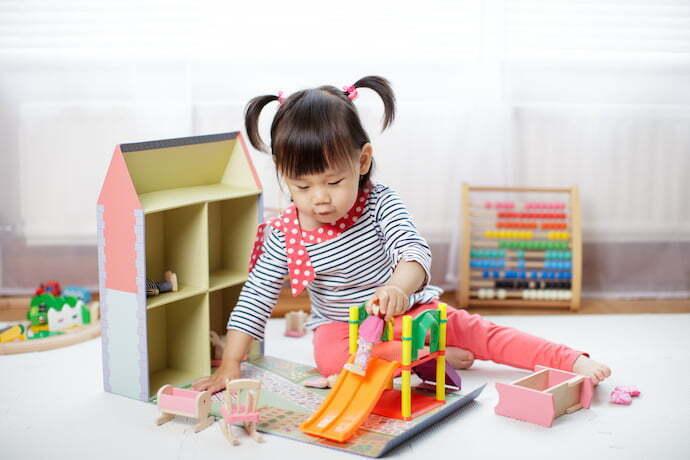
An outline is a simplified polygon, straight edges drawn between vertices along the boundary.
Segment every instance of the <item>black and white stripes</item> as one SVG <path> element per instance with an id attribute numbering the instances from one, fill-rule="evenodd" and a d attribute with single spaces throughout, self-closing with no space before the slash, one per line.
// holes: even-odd
<path id="1" fill-rule="evenodd" d="M 378 184 L 370 193 L 362 216 L 353 226 L 345 230 L 340 237 L 319 243 L 305 245 L 317 277 L 308 286 L 313 318 L 307 326 L 313 328 L 332 321 L 348 321 L 348 307 L 368 301 L 376 289 L 388 281 L 400 260 L 420 262 L 426 273 L 424 287 L 410 297 L 410 305 L 431 301 L 440 295 L 441 289 L 427 284 L 430 276 L 431 255 L 428 245 L 418 232 L 406 207 L 397 194 L 388 187 Z M 263 339 L 265 324 L 276 302 L 288 270 L 285 240 L 282 232 L 267 226 L 262 254 L 248 278 L 228 322 L 228 328 L 242 331 L 258 339 Z"/>

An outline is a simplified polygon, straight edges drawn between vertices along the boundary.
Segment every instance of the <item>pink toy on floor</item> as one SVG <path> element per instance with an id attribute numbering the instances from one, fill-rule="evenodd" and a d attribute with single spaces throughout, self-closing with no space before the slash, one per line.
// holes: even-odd
<path id="1" fill-rule="evenodd" d="M 640 395 L 641 394 L 638 388 L 635 386 L 625 385 L 627 386 L 616 386 L 613 391 L 618 391 L 622 392 L 627 393 L 632 397 L 636 397 Z"/>
<path id="2" fill-rule="evenodd" d="M 156 421 L 157 426 L 163 424 L 173 419 L 176 415 L 196 418 L 198 422 L 194 427 L 194 432 L 198 432 L 209 426 L 215 419 L 209 416 L 211 406 L 211 396 L 210 392 L 206 391 L 201 392 L 173 387 L 172 385 L 165 385 L 159 389 L 157 396 L 157 402 L 161 415 Z"/>
<path id="3" fill-rule="evenodd" d="M 623 392 L 614 390 L 610 396 L 610 402 L 615 404 L 624 405 L 629 405 L 633 402 L 630 394 Z"/>
<path id="4" fill-rule="evenodd" d="M 616 386 L 612 392 L 610 396 L 610 402 L 615 404 L 626 405 L 630 405 L 632 402 L 632 397 L 636 397 L 641 394 L 637 387 L 633 386 Z"/>
<path id="5" fill-rule="evenodd" d="M 258 442 L 264 442 L 262 437 L 257 431 L 258 424 L 260 420 L 260 412 L 258 406 L 261 385 L 261 381 L 250 379 L 226 380 L 226 389 L 223 403 L 220 407 L 221 414 L 223 418 L 220 423 L 221 430 L 232 445 L 239 445 L 239 441 L 236 439 L 231 430 L 231 425 L 237 422 L 244 422 L 244 427 L 251 438 Z"/>
<path id="6" fill-rule="evenodd" d="M 536 365 L 534 373 L 508 384 L 496 382 L 496 389 L 499 395 L 499 401 L 495 409 L 496 414 L 510 417 L 548 427 L 552 426 L 553 420 L 561 415 L 572 413 L 582 408 L 589 408 L 593 395 L 593 386 L 591 378 L 568 372 Z"/>
<path id="7" fill-rule="evenodd" d="M 286 313 L 285 318 L 285 327 L 286 327 L 284 335 L 290 337 L 301 337 L 306 335 L 307 331 L 305 327 L 305 323 L 306 323 L 309 315 L 303 311 L 294 311 Z"/>

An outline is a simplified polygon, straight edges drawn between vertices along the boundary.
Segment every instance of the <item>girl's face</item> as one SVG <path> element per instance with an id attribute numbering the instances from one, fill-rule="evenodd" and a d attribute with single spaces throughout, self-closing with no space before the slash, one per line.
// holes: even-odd
<path id="1" fill-rule="evenodd" d="M 366 144 L 359 153 L 359 160 L 352 163 L 328 169 L 321 173 L 304 175 L 290 178 L 284 178 L 298 212 L 301 226 L 305 230 L 314 230 L 323 224 L 335 222 L 346 214 L 354 205 L 358 192 L 360 175 L 367 173 L 371 165 L 372 149 L 371 144 Z"/>

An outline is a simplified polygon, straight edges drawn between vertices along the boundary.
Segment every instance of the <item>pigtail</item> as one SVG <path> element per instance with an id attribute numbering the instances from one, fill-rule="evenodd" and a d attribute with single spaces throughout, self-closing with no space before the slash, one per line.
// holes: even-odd
<path id="1" fill-rule="evenodd" d="M 376 92 L 382 99 L 384 106 L 383 131 L 393 123 L 395 116 L 395 97 L 390 82 L 385 78 L 377 76 L 366 76 L 355 82 L 353 86 L 356 88 L 367 88 Z"/>
<path id="2" fill-rule="evenodd" d="M 258 150 L 268 153 L 271 153 L 260 137 L 258 124 L 259 116 L 264 107 L 270 102 L 279 100 L 279 96 L 275 95 L 264 95 L 255 97 L 248 102 L 245 112 L 245 127 L 248 138 L 252 146 Z"/>

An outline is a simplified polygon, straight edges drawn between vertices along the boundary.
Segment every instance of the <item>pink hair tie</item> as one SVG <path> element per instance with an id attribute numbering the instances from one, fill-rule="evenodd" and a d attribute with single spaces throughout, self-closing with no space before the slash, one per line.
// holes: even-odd
<path id="1" fill-rule="evenodd" d="M 284 94 L 283 91 L 278 91 L 277 93 L 278 101 L 281 105 L 285 100 L 285 99 L 283 95 Z"/>
<path id="2" fill-rule="evenodd" d="M 350 100 L 354 100 L 358 97 L 358 93 L 356 87 L 354 86 L 344 86 L 343 89 L 347 95 Z"/>

